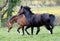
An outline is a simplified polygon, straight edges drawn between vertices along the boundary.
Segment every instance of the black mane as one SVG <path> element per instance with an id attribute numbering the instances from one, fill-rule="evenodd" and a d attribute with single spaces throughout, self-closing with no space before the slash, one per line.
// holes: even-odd
<path id="1" fill-rule="evenodd" d="M 28 10 L 30 13 L 31 14 L 35 14 L 30 10 L 31 8 L 27 6 L 24 6 L 24 9 Z"/>

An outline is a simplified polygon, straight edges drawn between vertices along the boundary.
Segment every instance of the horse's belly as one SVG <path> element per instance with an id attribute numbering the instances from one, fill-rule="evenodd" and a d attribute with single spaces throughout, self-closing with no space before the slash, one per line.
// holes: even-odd
<path id="1" fill-rule="evenodd" d="M 42 23 L 35 23 L 30 26 L 36 27 L 39 27 L 43 25 Z"/>

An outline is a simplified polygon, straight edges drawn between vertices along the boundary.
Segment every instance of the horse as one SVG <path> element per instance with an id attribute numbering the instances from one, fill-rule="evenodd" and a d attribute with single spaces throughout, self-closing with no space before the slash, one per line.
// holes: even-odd
<path id="1" fill-rule="evenodd" d="M 36 14 L 32 13 L 31 9 L 30 11 L 31 8 L 27 6 L 21 6 L 21 7 L 19 15 L 24 14 L 27 20 L 27 28 L 26 26 L 25 30 L 29 36 L 28 30 L 27 32 L 27 29 L 31 27 L 31 33 L 33 36 L 33 28 L 36 27 L 37 27 L 37 30 L 36 35 L 39 33 L 40 29 L 40 27 L 44 25 L 45 26 L 47 30 L 49 30 L 51 34 L 53 34 L 53 30 L 54 26 L 55 16 L 52 14 L 45 13 L 41 14 Z"/>
<path id="2" fill-rule="evenodd" d="M 8 20 L 7 22 L 8 30 L 9 33 L 12 28 L 12 25 L 15 23 L 19 24 L 18 25 L 18 27 L 17 32 L 20 33 L 19 29 L 23 28 L 22 29 L 23 33 L 24 36 L 24 27 L 26 24 L 26 18 L 23 14 L 21 15 L 17 15 L 13 16 L 9 19 Z"/>

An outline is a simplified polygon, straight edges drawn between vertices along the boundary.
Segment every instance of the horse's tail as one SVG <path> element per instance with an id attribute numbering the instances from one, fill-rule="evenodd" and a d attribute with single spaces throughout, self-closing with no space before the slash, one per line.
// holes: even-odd
<path id="1" fill-rule="evenodd" d="M 50 17 L 50 24 L 53 28 L 54 27 L 55 15 L 51 14 L 49 15 Z"/>

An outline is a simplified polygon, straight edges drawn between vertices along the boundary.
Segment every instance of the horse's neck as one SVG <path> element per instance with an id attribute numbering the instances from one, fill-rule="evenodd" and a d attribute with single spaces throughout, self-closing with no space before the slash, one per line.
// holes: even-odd
<path id="1" fill-rule="evenodd" d="M 26 10 L 25 14 L 26 18 L 31 18 L 32 16 L 31 12 L 28 11 L 28 13 Z"/>
<path id="2" fill-rule="evenodd" d="M 9 21 L 12 23 L 13 23 L 17 21 L 17 19 L 15 18 Z"/>

